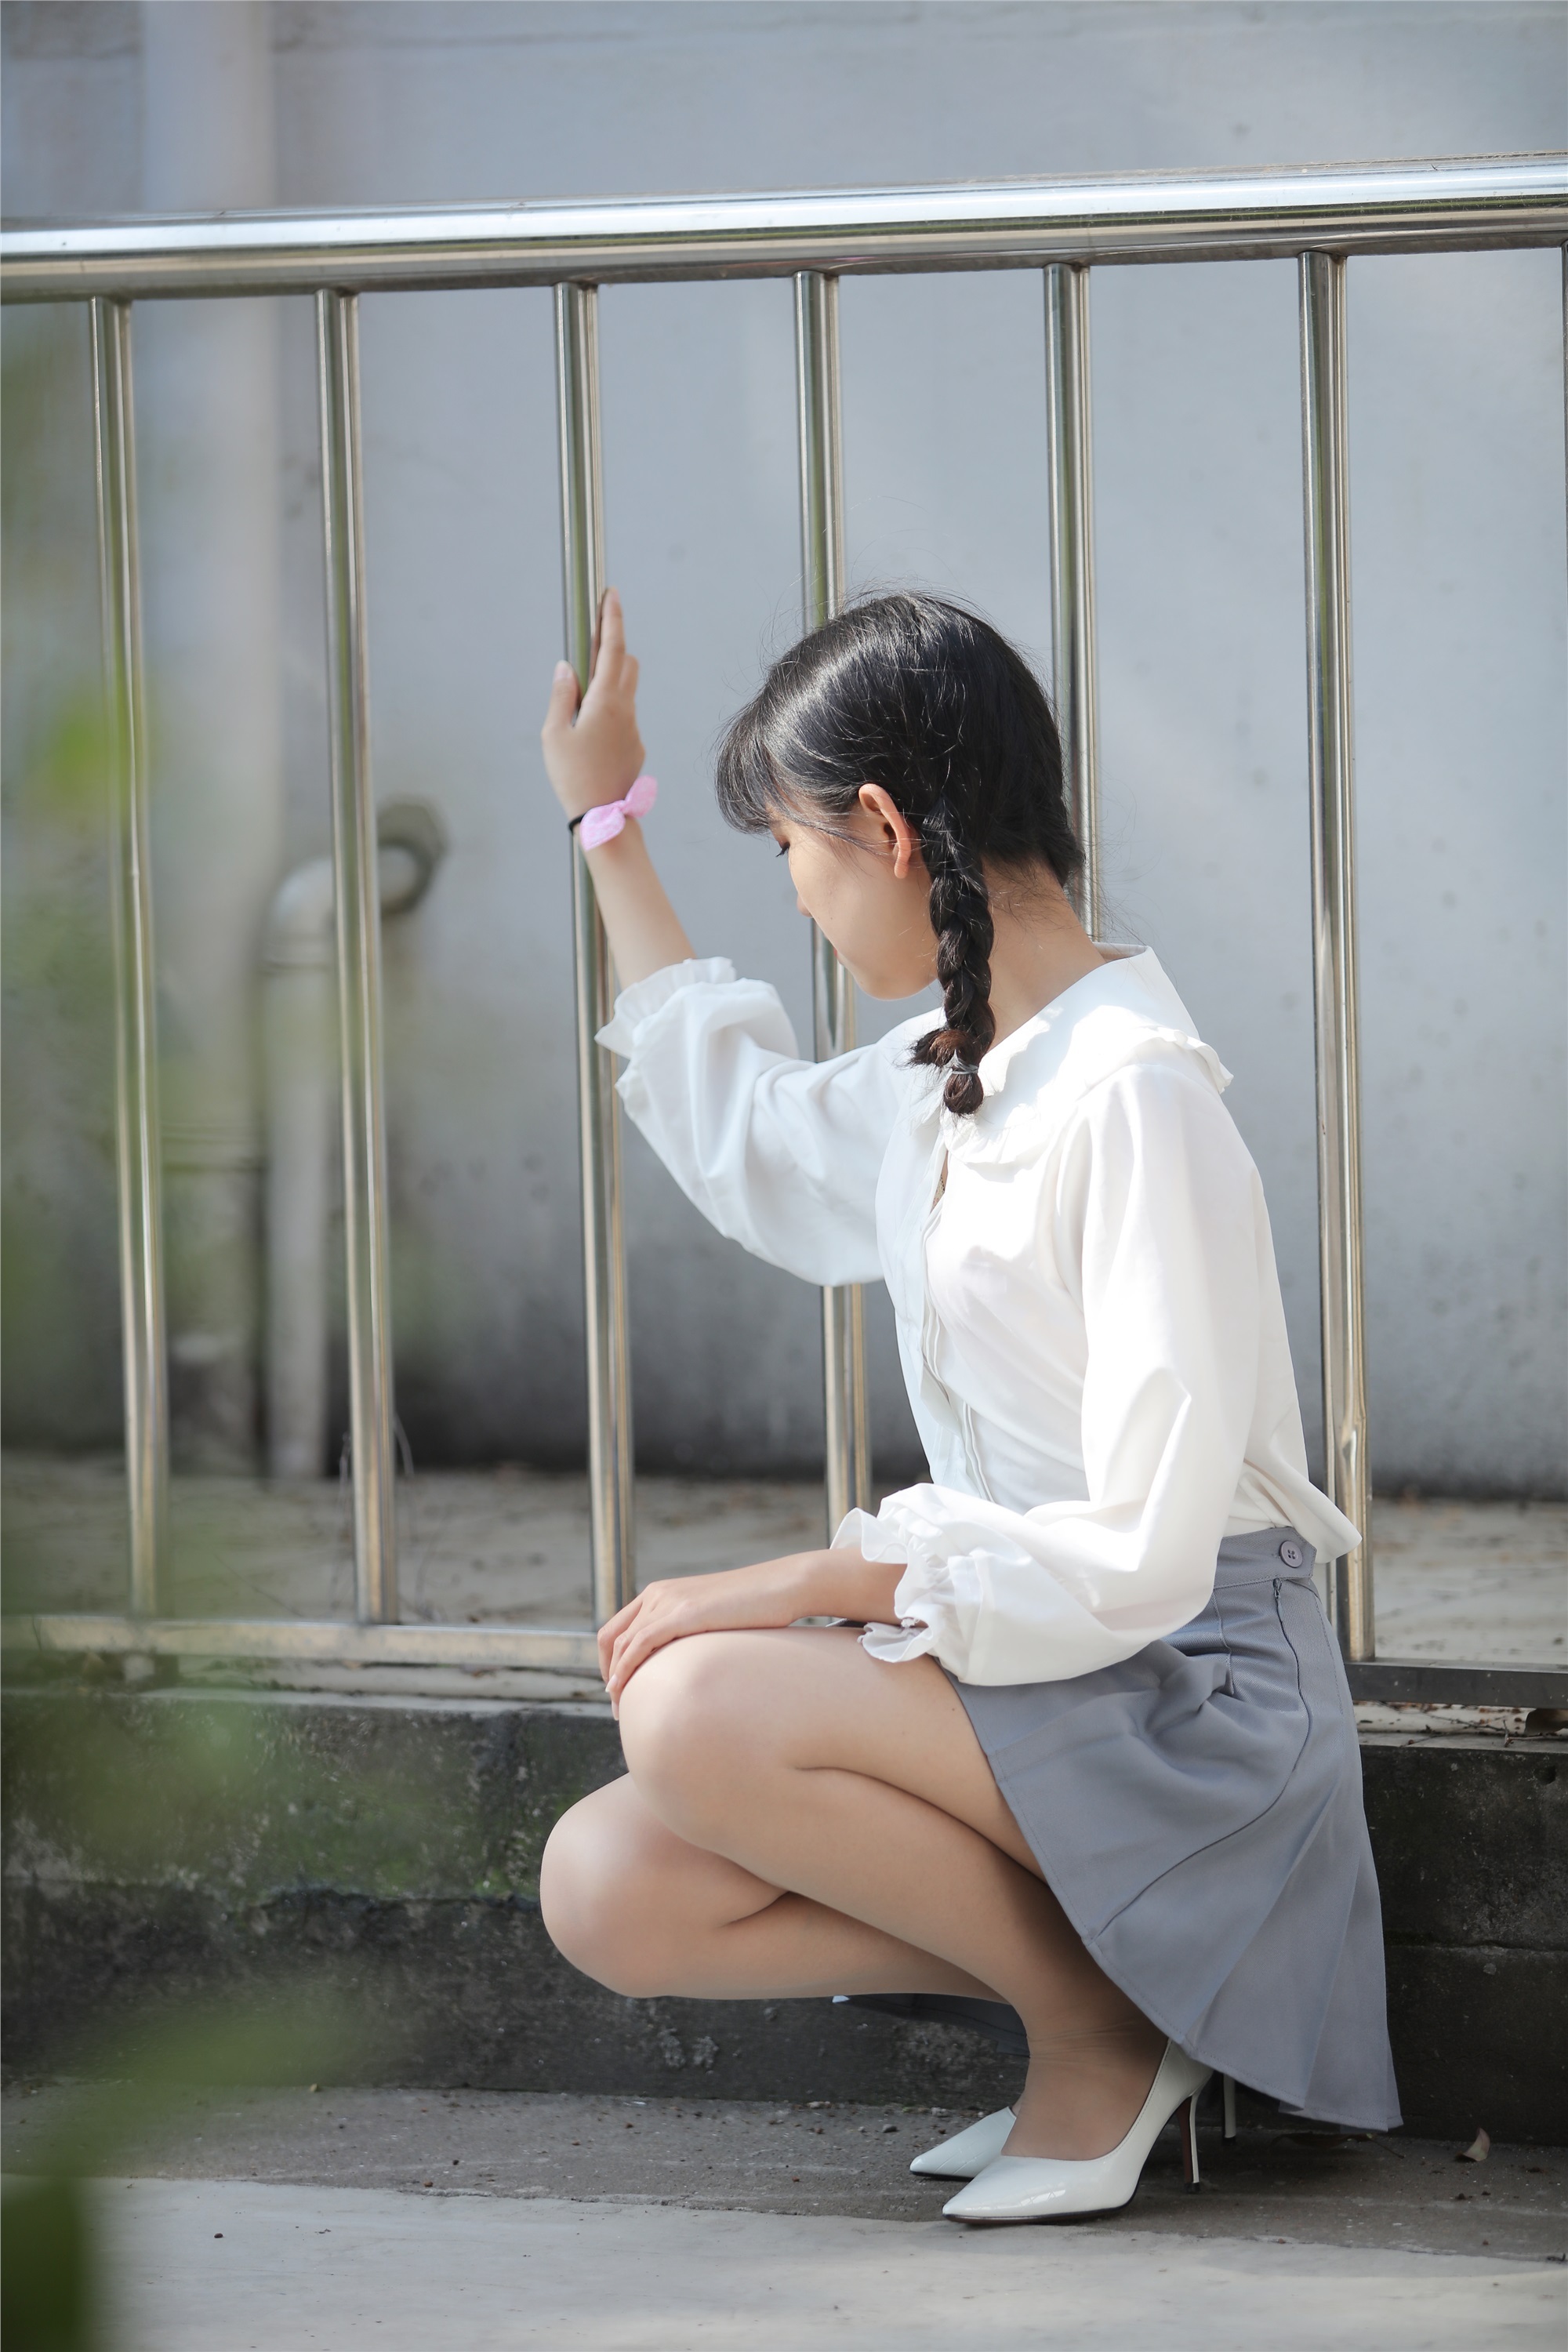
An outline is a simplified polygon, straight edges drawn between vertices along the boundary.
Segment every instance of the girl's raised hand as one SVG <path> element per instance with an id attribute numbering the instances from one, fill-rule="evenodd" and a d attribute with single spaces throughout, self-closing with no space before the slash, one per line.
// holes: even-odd
<path id="1" fill-rule="evenodd" d="M 546 773 L 568 820 L 590 808 L 623 797 L 642 769 L 645 750 L 637 728 L 636 703 L 638 664 L 626 650 L 624 616 L 618 593 L 607 590 L 601 607 L 598 646 L 589 685 L 580 705 L 575 674 L 564 660 L 557 666 L 542 735 Z"/>

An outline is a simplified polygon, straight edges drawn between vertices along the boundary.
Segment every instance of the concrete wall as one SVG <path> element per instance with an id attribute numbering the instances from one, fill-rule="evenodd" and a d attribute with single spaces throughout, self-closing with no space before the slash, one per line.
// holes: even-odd
<path id="1" fill-rule="evenodd" d="M 1543 253 L 1357 263 L 1350 291 L 1373 1457 L 1378 1483 L 1442 1491 L 1561 1492 L 1564 1413 L 1563 564 L 1560 263 Z M 1500 0 L 1450 5 L 272 5 L 267 12 L 278 202 L 353 205 L 1556 149 L 1568 142 L 1560 9 Z M 437 801 L 454 847 L 426 907 L 386 938 L 400 1406 L 420 1457 L 569 1459 L 582 1444 L 566 851 L 539 773 L 535 729 L 560 627 L 549 297 L 531 291 L 367 299 L 363 305 L 377 792 Z M 1152 942 L 1237 1079 L 1231 1100 L 1268 1187 L 1309 1427 L 1317 1426 L 1316 1259 L 1294 267 L 1279 263 L 1101 272 L 1092 291 L 1107 835 L 1116 929 Z M 644 664 L 647 741 L 664 790 L 654 840 L 698 943 L 776 982 L 805 1021 L 806 943 L 766 849 L 726 836 L 708 797 L 712 739 L 799 611 L 789 295 L 782 284 L 611 290 L 603 301 L 608 549 Z M 843 299 L 849 562 L 858 585 L 919 580 L 973 597 L 1039 658 L 1048 642 L 1039 278 L 1026 273 L 848 283 Z M 112 1209 L 102 1150 L 104 1078 L 79 1079 L 95 1028 L 92 842 L 78 812 L 67 904 L 82 910 L 73 995 L 47 955 L 19 975 L 16 1012 L 52 1049 L 24 1048 L 7 1131 L 19 1155 L 13 1253 L 37 1268 L 10 1364 L 12 1440 L 111 1440 Z M 808 1466 L 819 1445 L 815 1298 L 710 1236 L 633 1138 L 628 1158 L 638 1434 L 647 1465 Z M 59 866 L 57 716 L 80 685 L 58 634 L 92 630 L 80 321 L 10 313 L 28 522 L 16 559 L 34 593 L 9 693 L 18 906 Z M 6 8 L 6 209 L 9 215 L 132 210 L 151 201 L 141 12 L 59 5 Z M 327 814 L 310 316 L 279 304 L 279 696 L 286 866 L 325 846 Z M 879 1306 L 875 1419 L 883 1466 L 908 1466 L 913 1441 Z M 187 560 L 153 472 L 148 557 L 161 577 Z M 190 887 L 163 824 L 159 887 Z"/>
<path id="2" fill-rule="evenodd" d="M 558 1814 L 623 1769 L 616 1731 L 602 1707 L 164 1689 L 136 1696 L 59 1685 L 7 1690 L 5 1726 L 5 2051 L 11 2074 L 135 2076 L 152 2057 L 174 2080 L 203 2036 L 248 2053 L 244 2079 L 360 2081 L 668 2095 L 674 2070 L 706 2096 L 870 2099 L 997 2105 L 1015 2095 L 1017 2065 L 963 2029 L 835 2010 L 824 2001 L 631 2000 L 593 1985 L 552 1948 L 537 1907 L 539 1856 Z M 1568 1781 L 1553 1738 L 1411 1738 L 1403 1732 L 1363 1737 L 1361 1760 L 1383 1904 L 1392 2045 L 1405 2124 L 1413 2131 L 1468 2140 L 1481 2115 L 1496 2139 L 1560 2141 L 1568 2080 L 1564 1956 Z"/>

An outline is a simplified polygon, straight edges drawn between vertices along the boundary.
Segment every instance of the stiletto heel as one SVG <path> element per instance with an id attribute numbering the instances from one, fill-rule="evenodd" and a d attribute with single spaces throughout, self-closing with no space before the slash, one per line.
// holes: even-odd
<path id="1" fill-rule="evenodd" d="M 1195 2118 L 1196 2101 L 1212 2071 L 1169 2042 L 1144 2104 L 1121 2144 L 1092 2160 L 999 2157 L 943 2207 L 944 2216 L 966 2221 L 1009 2222 L 1081 2216 L 1118 2210 L 1131 2200 L 1151 2148 L 1166 2123 L 1177 2116 L 1183 2140 L 1184 2166 L 1189 2186 L 1199 2186 Z"/>
<path id="2" fill-rule="evenodd" d="M 1197 2098 L 1195 2092 L 1177 2113 L 1182 2142 L 1184 2180 L 1189 2191 L 1196 2190 L 1202 2186 L 1198 2152 L 1196 2121 Z"/>
<path id="3" fill-rule="evenodd" d="M 1237 2137 L 1236 2084 L 1234 2078 L 1222 2074 L 1223 2110 L 1224 2116 L 1224 2138 L 1227 2141 L 1233 2141 Z"/>

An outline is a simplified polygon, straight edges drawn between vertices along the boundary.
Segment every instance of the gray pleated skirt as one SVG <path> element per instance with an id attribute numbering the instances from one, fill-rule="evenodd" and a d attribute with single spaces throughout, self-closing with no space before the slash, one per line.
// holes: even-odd
<path id="1" fill-rule="evenodd" d="M 1093 1958 L 1154 2023 L 1191 2055 L 1309 2117 L 1381 2131 L 1400 2122 L 1386 2023 L 1381 1907 L 1364 1816 L 1353 1711 L 1337 1644 L 1311 1580 L 1312 1550 L 1291 1528 L 1278 1528 L 1221 1543 L 1212 1601 L 1190 1624 L 1125 1662 L 1068 1681 L 996 1686 L 954 1684 L 1002 1790 L 1052 1890 Z"/>

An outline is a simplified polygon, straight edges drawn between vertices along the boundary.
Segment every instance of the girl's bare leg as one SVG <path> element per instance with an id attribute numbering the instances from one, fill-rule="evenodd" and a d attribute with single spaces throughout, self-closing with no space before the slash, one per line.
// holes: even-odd
<path id="1" fill-rule="evenodd" d="M 950 1963 L 806 1896 L 784 1891 L 722 1856 L 688 1843 L 658 1819 L 628 1774 L 595 1792 L 564 1816 L 548 1843 L 542 1872 L 542 1903 L 552 1936 L 568 1958 L 613 1990 L 636 1998 L 667 1995 L 716 1999 L 761 1999 L 878 1990 L 942 1991 L 996 2000 L 997 1994 Z"/>
<path id="2" fill-rule="evenodd" d="M 1124 2136 L 1152 2081 L 1163 2040 L 1089 1958 L 1041 1878 L 951 1685 L 929 1659 L 891 1666 L 871 1659 L 848 1633 L 801 1630 L 700 1635 L 668 1645 L 637 1672 L 620 1704 L 631 1791 L 603 1790 L 563 1819 L 550 1844 L 542 1890 L 547 1924 L 567 1955 L 595 1975 L 623 1937 L 611 1922 L 632 1910 L 659 1977 L 623 1990 L 763 1995 L 865 1990 L 956 1990 L 1008 2000 L 1022 2015 L 1033 2053 L 1011 2152 L 1084 2157 L 1103 2153 Z M 653 1822 L 675 1843 L 654 1844 Z"/>

